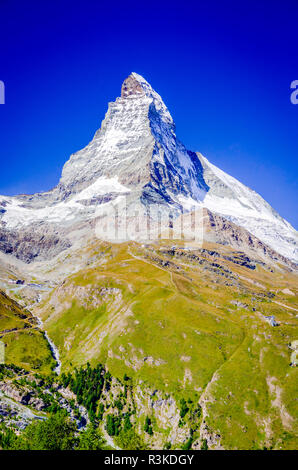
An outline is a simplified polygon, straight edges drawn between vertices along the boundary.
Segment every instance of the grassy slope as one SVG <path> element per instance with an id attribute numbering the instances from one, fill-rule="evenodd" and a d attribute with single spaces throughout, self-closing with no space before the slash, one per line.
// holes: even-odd
<path id="1" fill-rule="evenodd" d="M 177 397 L 194 397 L 196 391 L 204 397 L 206 421 L 212 430 L 220 434 L 224 448 L 259 448 L 265 445 L 277 448 L 294 448 L 297 444 L 297 406 L 295 398 L 295 384 L 297 388 L 297 369 L 290 367 L 290 351 L 287 344 L 298 338 L 296 312 L 278 305 L 275 300 L 297 309 L 297 277 L 289 273 L 270 272 L 259 265 L 252 270 L 219 258 L 214 267 L 214 257 L 199 253 L 199 261 L 186 256 L 162 252 L 158 246 L 147 249 L 134 244 L 105 246 L 93 267 L 72 275 L 50 295 L 50 299 L 43 305 L 42 314 L 51 337 L 59 348 L 64 370 L 89 361 L 94 364 L 100 361 L 105 363 L 114 376 L 122 377 L 124 373 Z M 273 328 L 265 321 L 263 315 L 275 315 L 280 326 Z M 289 286 L 296 296 L 285 295 L 280 290 Z M 246 309 L 230 303 L 235 299 L 247 305 Z M 277 296 L 270 300 L 267 294 L 269 290 Z"/>
<path id="2" fill-rule="evenodd" d="M 29 312 L 25 310 L 13 300 L 0 291 L 0 339 L 5 345 L 5 362 L 15 364 L 28 370 L 38 370 L 45 373 L 50 372 L 51 368 L 55 363 L 52 358 L 51 352 L 47 342 L 43 335 L 36 325 L 36 321 Z"/>

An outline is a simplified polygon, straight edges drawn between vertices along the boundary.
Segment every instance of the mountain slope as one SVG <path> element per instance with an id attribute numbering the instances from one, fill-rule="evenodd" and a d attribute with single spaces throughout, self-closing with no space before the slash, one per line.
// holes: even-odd
<path id="1" fill-rule="evenodd" d="M 132 381 L 136 395 L 137 423 L 147 412 L 153 421 L 154 436 L 151 445 L 157 442 L 159 447 L 165 444 L 169 435 L 174 448 L 188 436 L 192 424 L 186 419 L 180 428 L 173 409 L 173 432 L 168 432 L 170 424 L 166 401 L 175 399 L 178 404 L 182 397 L 202 406 L 202 417 L 200 431 L 196 428 L 194 448 L 207 439 L 209 448 L 248 449 L 267 447 L 282 448 L 293 448 L 297 445 L 295 387 L 298 369 L 290 366 L 291 351 L 288 346 L 297 336 L 297 277 L 290 273 L 273 272 L 261 262 L 255 262 L 226 246 L 208 244 L 197 250 L 174 247 L 170 242 L 162 242 L 145 246 L 135 243 L 112 245 L 105 243 L 94 245 L 90 253 L 93 264 L 66 278 L 36 309 L 59 350 L 64 372 L 89 361 L 93 365 L 104 362 L 113 376 L 120 378 L 127 375 Z M 270 324 L 272 314 L 279 325 L 275 327 Z M 154 405 L 154 392 L 158 397 Z"/>
<path id="2" fill-rule="evenodd" d="M 200 160 L 204 169 L 204 178 L 210 188 L 204 199 L 204 206 L 210 210 L 220 214 L 224 217 L 247 230 L 276 251 L 284 256 L 297 262 L 298 250 L 298 244 L 297 231 L 272 208 L 261 196 L 215 166 L 210 163 L 206 158 L 199 154 Z"/>
<path id="3" fill-rule="evenodd" d="M 5 362 L 14 364 L 20 367 L 31 370 L 46 372 L 50 372 L 55 365 L 49 345 L 43 333 L 38 326 L 38 321 L 34 318 L 30 312 L 24 309 L 12 299 L 7 296 L 4 292 L 0 291 L 0 340 L 5 344 Z"/>
<path id="4" fill-rule="evenodd" d="M 187 150 L 177 137 L 174 122 L 162 99 L 142 77 L 133 73 L 123 83 L 120 97 L 110 104 L 101 126 L 88 146 L 71 156 L 64 166 L 58 186 L 45 193 L 0 198 L 0 286 L 7 294 L 0 292 L 0 339 L 6 343 L 7 360 L 25 369 L 47 374 L 39 379 L 44 389 L 42 399 L 53 411 L 63 407 L 80 423 L 78 403 L 85 405 L 111 446 L 136 448 L 128 438 L 128 434 L 149 448 L 209 449 L 297 449 L 297 402 L 295 398 L 297 379 L 296 357 L 298 300 L 297 263 L 297 232 L 259 195 L 217 168 L 201 155 Z M 4 366 L 1 373 L 10 381 L 14 366 Z M 50 345 L 59 367 L 51 355 Z M 69 404 L 76 399 L 75 409 Z"/>

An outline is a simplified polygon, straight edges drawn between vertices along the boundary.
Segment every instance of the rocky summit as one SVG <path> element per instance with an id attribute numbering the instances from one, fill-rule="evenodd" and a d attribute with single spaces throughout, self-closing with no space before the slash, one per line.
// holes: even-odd
<path id="1" fill-rule="evenodd" d="M 100 128 L 86 147 L 72 155 L 65 164 L 58 185 L 50 191 L 30 195 L 0 196 L 0 337 L 4 359 L 0 365 L 0 447 L 30 448 L 34 429 L 46 429 L 47 423 L 54 427 L 60 419 L 69 420 L 64 425 L 74 433 L 71 448 L 85 448 L 91 439 L 96 448 L 125 449 L 297 449 L 297 364 L 295 347 L 298 336 L 298 233 L 261 196 L 211 163 L 201 153 L 188 150 L 177 136 L 174 120 L 160 96 L 143 77 L 133 72 L 123 81 L 120 97 L 110 104 Z"/>

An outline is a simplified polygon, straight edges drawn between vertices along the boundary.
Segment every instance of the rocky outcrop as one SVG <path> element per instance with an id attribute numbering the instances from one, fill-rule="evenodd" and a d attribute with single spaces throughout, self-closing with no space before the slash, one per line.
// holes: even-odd
<path id="1" fill-rule="evenodd" d="M 291 355 L 291 366 L 297 367 L 298 365 L 298 340 L 294 340 L 296 341 L 292 341 L 292 342 L 289 346 L 292 352 Z"/>
<path id="2" fill-rule="evenodd" d="M 0 391 L 0 423 L 4 423 L 6 427 L 10 428 L 11 427 L 15 430 L 20 431 L 24 430 L 33 420 L 38 419 L 43 419 L 47 418 L 44 415 L 36 414 L 28 407 L 14 400 L 7 397 Z"/>
<path id="3" fill-rule="evenodd" d="M 41 398 L 37 397 L 35 392 L 25 387 L 21 387 L 11 383 L 0 383 L 0 391 L 6 396 L 23 405 L 30 405 L 37 410 L 43 410 L 46 406 L 44 402 Z"/>
<path id="4" fill-rule="evenodd" d="M 251 261 L 245 254 L 257 259 L 257 263 L 261 259 L 270 263 L 280 263 L 283 265 L 287 266 L 294 271 L 298 270 L 298 265 L 274 250 L 244 228 L 207 209 L 203 209 L 204 219 L 204 240 L 213 243 L 217 243 L 230 246 L 243 252 L 239 258 L 238 264 L 254 269 L 255 269 L 255 262 L 251 263 Z M 236 262 L 234 256 L 232 262 Z"/>
<path id="5" fill-rule="evenodd" d="M 137 79 L 132 75 L 131 75 L 125 79 L 122 85 L 121 92 L 121 98 L 125 98 L 132 95 L 144 94 L 144 91 L 141 85 Z"/>
<path id="6" fill-rule="evenodd" d="M 31 262 L 38 258 L 39 260 L 52 258 L 62 251 L 72 246 L 69 240 L 57 234 L 51 226 L 41 227 L 32 226 L 22 230 L 10 230 L 0 225 L 0 250 L 7 254 L 12 254 L 17 258 L 27 263 Z"/>

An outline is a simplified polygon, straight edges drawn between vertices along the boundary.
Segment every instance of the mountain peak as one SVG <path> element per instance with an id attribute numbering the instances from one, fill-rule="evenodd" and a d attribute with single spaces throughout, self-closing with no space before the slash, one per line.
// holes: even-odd
<path id="1" fill-rule="evenodd" d="M 132 95 L 145 95 L 151 98 L 157 98 L 162 99 L 155 91 L 147 81 L 140 75 L 134 72 L 132 72 L 124 81 L 122 85 L 121 92 L 121 98 L 125 98 Z"/>
<path id="2" fill-rule="evenodd" d="M 139 97 L 147 97 L 152 101 L 157 112 L 159 112 L 161 117 L 163 121 L 171 125 L 174 129 L 174 122 L 168 110 L 161 97 L 144 78 L 140 75 L 134 72 L 132 72 L 124 81 L 122 85 L 121 92 L 121 98 L 126 98 L 130 96 Z"/>
<path id="3" fill-rule="evenodd" d="M 143 87 L 142 88 L 142 83 L 146 82 L 147 83 L 141 76 L 133 72 L 125 79 L 122 85 L 121 92 L 121 97 L 124 98 L 133 95 L 145 94 L 145 91 Z"/>

